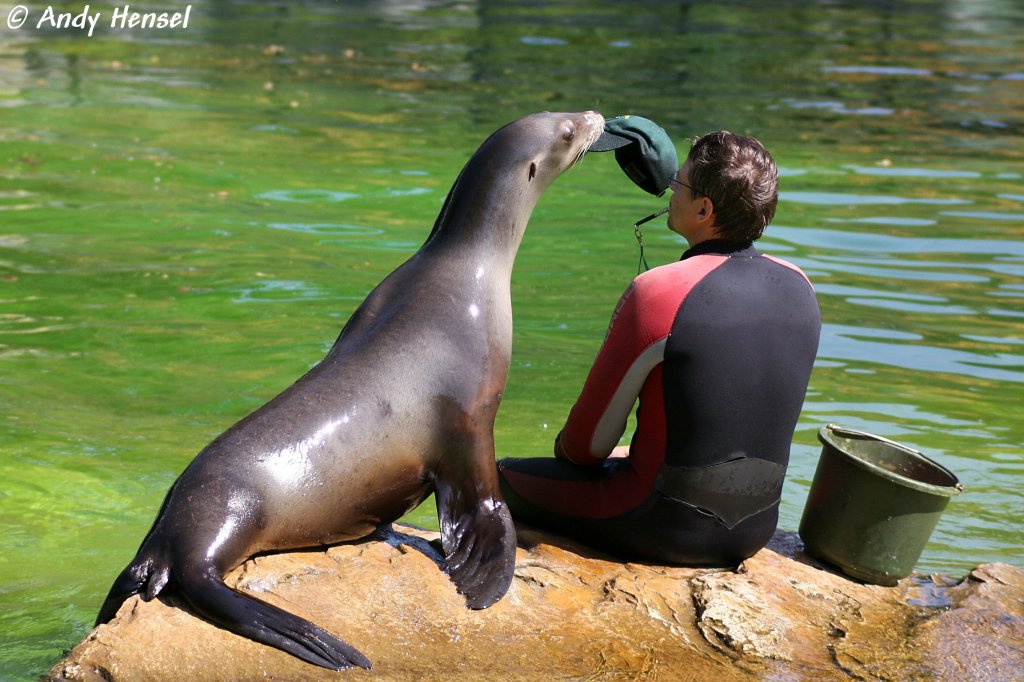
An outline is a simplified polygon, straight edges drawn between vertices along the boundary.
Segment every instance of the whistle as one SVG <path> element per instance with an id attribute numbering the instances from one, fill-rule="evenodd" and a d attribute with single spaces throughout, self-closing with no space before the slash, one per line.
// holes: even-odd
<path id="1" fill-rule="evenodd" d="M 634 227 L 638 227 L 668 212 L 670 207 L 666 207 L 645 217 L 634 223 Z"/>

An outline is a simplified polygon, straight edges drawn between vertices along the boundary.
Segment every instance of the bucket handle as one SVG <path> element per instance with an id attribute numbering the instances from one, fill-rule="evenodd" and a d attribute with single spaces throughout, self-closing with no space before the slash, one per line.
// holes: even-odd
<path id="1" fill-rule="evenodd" d="M 910 452 L 919 456 L 927 458 L 922 452 L 906 445 L 881 436 L 853 429 L 838 426 L 830 423 L 825 428 L 840 436 L 855 437 L 882 442 Z M 954 487 L 958 492 L 962 492 L 964 488 L 963 484 L 958 481 Z"/>
<path id="2" fill-rule="evenodd" d="M 884 437 L 853 429 L 838 426 L 830 423 L 825 428 L 841 436 L 854 437 L 858 437 L 862 439 L 880 441 L 915 454 L 923 456 L 922 452 L 910 447 L 905 444 L 894 441 Z"/>

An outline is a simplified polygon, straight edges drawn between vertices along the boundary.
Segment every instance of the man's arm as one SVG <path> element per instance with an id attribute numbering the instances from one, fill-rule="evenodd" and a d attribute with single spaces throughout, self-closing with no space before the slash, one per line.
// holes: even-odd
<path id="1" fill-rule="evenodd" d="M 555 441 L 555 456 L 582 465 L 597 465 L 610 455 L 624 432 L 628 417 L 648 375 L 663 359 L 665 342 L 679 302 L 669 295 L 672 291 L 654 277 L 649 277 L 645 274 L 635 280 L 622 296 L 612 316 L 605 340 L 589 373 L 581 393 L 571 411 L 565 425 Z"/>

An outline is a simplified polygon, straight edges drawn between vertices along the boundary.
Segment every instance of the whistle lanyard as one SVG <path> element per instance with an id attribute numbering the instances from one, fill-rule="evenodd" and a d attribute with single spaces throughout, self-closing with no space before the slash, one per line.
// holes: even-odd
<path id="1" fill-rule="evenodd" d="M 645 257 L 643 237 L 640 226 L 668 212 L 669 208 L 667 207 L 659 211 L 649 215 L 637 221 L 634 225 L 634 232 L 639 248 L 638 276 L 642 272 L 650 269 Z"/>

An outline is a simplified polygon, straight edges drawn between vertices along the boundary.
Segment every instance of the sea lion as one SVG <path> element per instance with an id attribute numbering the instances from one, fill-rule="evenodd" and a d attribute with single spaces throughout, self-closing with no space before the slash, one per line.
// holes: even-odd
<path id="1" fill-rule="evenodd" d="M 365 656 L 321 627 L 225 585 L 223 575 L 255 554 L 356 540 L 381 530 L 435 492 L 445 569 L 470 608 L 487 608 L 504 595 L 513 579 L 516 533 L 500 491 L 494 458 L 493 426 L 510 363 L 512 329 L 510 279 L 515 255 L 536 202 L 553 180 L 577 161 L 602 132 L 604 119 L 595 112 L 570 114 L 540 113 L 512 122 L 491 135 L 472 156 L 456 180 L 424 245 L 380 284 L 356 310 L 323 360 L 278 396 L 227 430 L 202 450 L 171 487 L 153 525 L 132 562 L 119 574 L 98 614 L 97 625 L 110 621 L 127 598 L 138 593 L 146 601 L 167 589 L 198 615 L 221 627 L 326 668 L 371 667 Z"/>

